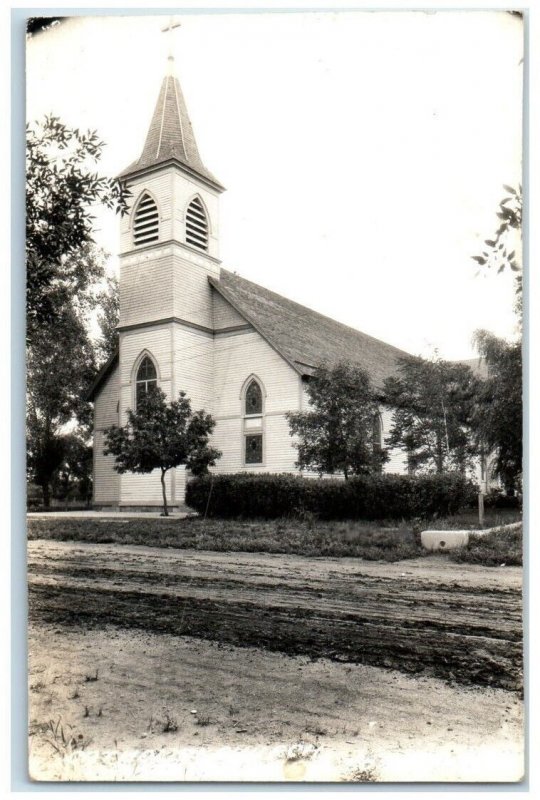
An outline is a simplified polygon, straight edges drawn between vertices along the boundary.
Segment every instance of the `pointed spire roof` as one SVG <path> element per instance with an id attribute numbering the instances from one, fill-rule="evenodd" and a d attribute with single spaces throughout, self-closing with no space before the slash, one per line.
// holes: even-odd
<path id="1" fill-rule="evenodd" d="M 174 73 L 174 58 L 169 56 L 169 70 L 163 81 L 141 156 L 127 168 L 120 173 L 119 177 L 124 178 L 142 170 L 172 161 L 178 162 L 189 171 L 195 173 L 220 191 L 225 189 L 204 165 L 199 154 L 195 138 L 182 91 L 178 79 Z"/>

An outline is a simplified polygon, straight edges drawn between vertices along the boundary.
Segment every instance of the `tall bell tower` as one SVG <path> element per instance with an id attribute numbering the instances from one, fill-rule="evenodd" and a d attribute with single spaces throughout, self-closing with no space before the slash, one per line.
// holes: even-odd
<path id="1" fill-rule="evenodd" d="M 126 420 L 126 409 L 136 407 L 137 392 L 144 389 L 141 380 L 151 374 L 169 399 L 176 398 L 180 390 L 186 391 L 194 409 L 204 409 L 212 413 L 213 379 L 213 334 L 212 299 L 208 277 L 219 278 L 220 264 L 218 256 L 219 234 L 218 203 L 223 187 L 204 165 L 199 153 L 180 84 L 175 74 L 174 59 L 169 55 L 167 73 L 163 81 L 140 158 L 119 174 L 131 193 L 129 211 L 121 220 L 120 251 L 120 295 L 119 350 L 120 386 L 119 419 L 122 425 Z M 153 503 L 156 490 L 155 476 L 133 475 L 121 475 L 121 505 Z M 176 475 L 172 474 L 170 490 L 174 504 Z M 140 372 L 144 361 L 145 374 Z"/>

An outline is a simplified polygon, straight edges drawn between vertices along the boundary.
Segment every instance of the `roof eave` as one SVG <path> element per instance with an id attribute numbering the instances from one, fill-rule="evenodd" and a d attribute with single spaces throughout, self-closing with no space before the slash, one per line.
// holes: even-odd
<path id="1" fill-rule="evenodd" d="M 196 178 L 220 193 L 226 191 L 226 188 L 221 184 L 215 178 L 207 176 L 193 168 L 190 167 L 177 158 L 169 158 L 157 162 L 139 167 L 138 161 L 134 162 L 116 176 L 118 180 L 125 181 L 129 178 L 134 178 L 172 166 L 176 167 L 190 176 Z"/>
<path id="2" fill-rule="evenodd" d="M 112 370 L 119 357 L 119 351 L 118 347 L 105 364 L 101 368 L 91 386 L 85 395 L 85 400 L 93 402 L 96 395 L 99 389 Z"/>

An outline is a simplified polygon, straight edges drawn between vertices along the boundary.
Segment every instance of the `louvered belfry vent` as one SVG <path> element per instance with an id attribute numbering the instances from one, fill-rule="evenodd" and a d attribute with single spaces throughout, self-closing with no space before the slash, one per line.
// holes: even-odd
<path id="1" fill-rule="evenodd" d="M 133 224 L 134 238 L 135 245 L 146 245 L 158 241 L 159 235 L 159 215 L 157 206 L 154 200 L 149 194 L 145 193 L 138 204 Z"/>
<path id="2" fill-rule="evenodd" d="M 190 203 L 187 209 L 186 216 L 186 242 L 189 244 L 206 251 L 208 248 L 208 222 L 204 208 L 199 198 L 195 197 Z"/>

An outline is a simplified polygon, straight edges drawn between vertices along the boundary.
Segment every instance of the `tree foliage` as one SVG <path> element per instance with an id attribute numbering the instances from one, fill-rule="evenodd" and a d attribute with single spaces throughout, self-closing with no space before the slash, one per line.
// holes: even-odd
<path id="1" fill-rule="evenodd" d="M 521 319 L 522 307 L 522 282 L 521 237 L 523 201 L 521 185 L 516 189 L 507 185 L 502 186 L 507 194 L 500 203 L 497 215 L 500 222 L 493 237 L 484 241 L 484 247 L 481 254 L 471 257 L 483 268 L 496 270 L 499 274 L 509 268 L 515 275 L 515 284 L 516 296 L 515 307 L 517 313 Z"/>
<path id="2" fill-rule="evenodd" d="M 122 213 L 126 206 L 126 192 L 117 181 L 101 177 L 92 168 L 101 155 L 103 144 L 94 132 L 83 133 L 68 127 L 53 116 L 27 128 L 26 218 L 27 296 L 27 461 L 29 478 L 41 487 L 45 505 L 49 506 L 51 486 L 59 487 L 60 474 L 74 473 L 74 452 L 87 452 L 91 425 L 91 405 L 84 397 L 95 376 L 100 350 L 96 351 L 89 333 L 90 323 L 100 303 L 105 303 L 104 292 L 98 291 L 105 278 L 105 255 L 93 242 L 91 205 L 101 203 Z M 109 316 L 107 307 L 101 314 Z"/>
<path id="3" fill-rule="evenodd" d="M 95 276 L 87 270 L 83 260 L 76 258 L 67 261 L 71 255 L 81 252 L 81 247 L 93 241 L 93 223 L 92 206 L 98 203 L 122 213 L 126 211 L 127 192 L 120 182 L 100 175 L 92 168 L 101 156 L 104 145 L 95 131 L 84 132 L 67 126 L 54 116 L 47 116 L 43 121 L 27 127 L 26 188 L 27 327 L 29 336 L 40 335 L 40 326 L 55 323 L 57 307 L 56 294 L 71 298 L 85 293 Z"/>
<path id="4" fill-rule="evenodd" d="M 96 350 L 98 366 L 101 366 L 109 360 L 118 349 L 119 337 L 117 327 L 119 323 L 119 282 L 117 276 L 110 276 L 106 278 L 106 287 L 100 291 L 97 297 L 97 303 L 99 310 L 97 320 L 100 330 L 100 335 L 96 342 Z"/>
<path id="5" fill-rule="evenodd" d="M 456 469 L 464 471 L 477 451 L 473 430 L 474 413 L 479 383 L 468 366 L 439 359 L 432 361 L 413 356 L 399 359 L 398 374 L 385 380 L 384 389 L 386 401 L 394 411 L 393 422 L 386 443 L 391 447 L 402 448 L 407 454 L 410 471 L 426 470 L 440 473 Z"/>
<path id="6" fill-rule="evenodd" d="M 488 366 L 488 377 L 481 385 L 476 420 L 479 439 L 485 450 L 496 454 L 495 471 L 508 488 L 514 488 L 519 483 L 522 472 L 522 439 L 523 435 L 522 420 L 522 354 L 520 342 L 510 343 L 503 340 L 486 331 L 478 331 L 475 335 L 476 344 L 481 355 L 486 361 Z"/>
<path id="7" fill-rule="evenodd" d="M 208 438 L 216 423 L 204 410 L 193 412 L 185 392 L 180 392 L 178 400 L 167 403 L 164 392 L 157 388 L 148 392 L 139 399 L 136 411 L 127 410 L 128 422 L 123 426 L 113 426 L 105 431 L 105 445 L 104 454 L 115 456 L 115 471 L 120 472 L 149 473 L 156 469 L 160 469 L 162 489 L 164 514 L 168 515 L 165 481 L 166 471 L 183 464 L 196 475 L 204 474 L 222 454 L 208 445 Z"/>
<path id="8" fill-rule="evenodd" d="M 87 505 L 91 502 L 93 481 L 92 471 L 93 463 L 93 448 L 76 432 L 59 437 L 63 450 L 63 456 L 51 482 L 53 496 L 58 499 L 68 501 L 73 499 L 81 501 Z"/>
<path id="9" fill-rule="evenodd" d="M 55 310 L 56 322 L 53 331 L 44 331 L 41 338 L 36 337 L 27 353 L 27 460 L 29 477 L 42 488 L 44 502 L 47 507 L 50 501 L 50 484 L 64 457 L 65 451 L 64 437 L 66 426 L 78 424 L 79 435 L 86 439 L 91 429 L 91 409 L 85 398 L 85 394 L 95 374 L 95 364 L 94 351 L 82 316 L 72 304 L 64 304 Z"/>
<path id="10" fill-rule="evenodd" d="M 379 472 L 386 456 L 377 436 L 379 425 L 379 411 L 377 398 L 366 372 L 347 362 L 343 362 L 332 367 L 320 366 L 307 385 L 310 408 L 303 412 L 292 412 L 287 415 L 291 435 L 298 437 L 295 443 L 298 453 L 296 466 L 303 470 L 314 470 L 320 474 L 341 472 L 344 476 L 366 474 Z"/>

